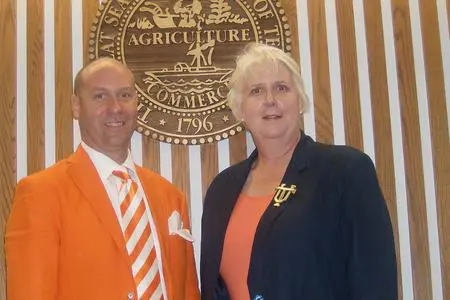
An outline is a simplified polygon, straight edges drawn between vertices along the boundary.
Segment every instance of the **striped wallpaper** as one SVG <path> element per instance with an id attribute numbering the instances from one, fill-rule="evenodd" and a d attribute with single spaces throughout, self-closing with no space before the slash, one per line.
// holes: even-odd
<path id="1" fill-rule="evenodd" d="M 300 63 L 310 101 L 309 110 L 303 121 L 305 131 L 317 140 L 328 143 L 345 144 L 364 150 L 375 162 L 395 230 L 399 275 L 399 299 L 450 300 L 450 164 L 450 0 L 282 0 L 293 34 L 293 54 Z M 87 60 L 87 45 L 91 23 L 97 12 L 98 0 L 59 1 L 55 0 L 0 0 L 0 249 L 3 249 L 5 223 L 10 210 L 15 184 L 20 178 L 49 166 L 73 152 L 80 140 L 77 124 L 71 118 L 69 106 L 73 77 Z M 145 138 L 136 133 L 132 141 L 132 152 L 136 162 L 156 171 L 180 187 L 186 194 L 189 200 L 197 259 L 199 243 L 203 196 L 208 185 L 219 171 L 245 158 L 255 148 L 249 136 L 244 133 L 214 144 L 189 146 L 170 145 Z M 4 252 L 0 250 L 0 300 L 6 300 Z"/>

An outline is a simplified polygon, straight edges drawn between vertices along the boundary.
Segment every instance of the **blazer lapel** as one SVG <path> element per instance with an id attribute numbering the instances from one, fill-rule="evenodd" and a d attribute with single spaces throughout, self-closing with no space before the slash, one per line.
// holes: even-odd
<path id="1" fill-rule="evenodd" d="M 283 212 L 289 209 L 290 204 L 295 201 L 299 201 L 303 198 L 301 189 L 298 185 L 299 182 L 302 182 L 301 177 L 301 173 L 308 167 L 309 149 L 309 145 L 314 142 L 311 138 L 302 133 L 302 137 L 299 142 L 294 151 L 292 158 L 282 179 L 280 187 L 283 183 L 285 188 L 291 188 L 292 185 L 296 185 L 296 192 L 291 194 L 282 202 L 275 200 L 277 193 L 275 193 L 274 197 L 261 218 L 256 231 L 253 243 L 250 267 L 254 273 L 259 274 L 261 273 L 263 264 L 259 263 L 261 251 L 264 247 L 267 235 L 273 225 Z M 256 278 L 249 276 L 248 281 L 249 286 L 257 287 L 258 281 L 252 282 L 252 278 Z"/>
<path id="2" fill-rule="evenodd" d="M 254 151 L 249 158 L 243 161 L 241 165 L 236 166 L 237 168 L 234 172 L 230 182 L 226 188 L 226 192 L 216 196 L 219 197 L 216 202 L 221 204 L 221 209 L 214 213 L 214 223 L 208 225 L 213 227 L 212 232 L 216 232 L 215 242 L 211 246 L 212 257 L 218 257 L 216 268 L 215 272 L 219 272 L 225 237 L 227 228 L 235 205 L 241 192 L 251 168 L 251 166 L 257 155 L 256 151 Z"/>
<path id="3" fill-rule="evenodd" d="M 72 163 L 68 168 L 68 172 L 80 192 L 90 203 L 94 211 L 97 215 L 100 221 L 111 236 L 119 250 L 128 258 L 128 255 L 126 251 L 125 244 L 121 228 L 116 215 L 103 185 L 94 166 L 86 152 L 79 146 L 76 152 L 69 158 L 69 162 Z"/>
<path id="4" fill-rule="evenodd" d="M 298 143 L 294 152 L 291 160 L 282 179 L 279 187 L 277 187 L 277 191 L 274 195 L 274 197 L 264 213 L 258 226 L 255 238 L 255 243 L 259 239 L 263 238 L 273 223 L 289 206 L 289 204 L 297 198 L 298 198 L 298 193 L 297 189 L 301 188 L 298 185 L 300 173 L 307 168 L 308 160 L 308 145 L 313 142 L 312 139 L 302 133 L 302 137 Z"/>

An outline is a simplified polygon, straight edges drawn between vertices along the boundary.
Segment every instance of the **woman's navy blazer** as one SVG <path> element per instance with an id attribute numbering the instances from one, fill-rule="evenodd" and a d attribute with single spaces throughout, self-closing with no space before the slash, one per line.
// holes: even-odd
<path id="1" fill-rule="evenodd" d="M 393 233 L 388 211 L 380 188 L 372 161 L 364 153 L 346 146 L 333 146 L 317 143 L 302 132 L 302 136 L 294 152 L 281 183 L 287 187 L 296 186 L 296 192 L 290 194 L 287 200 L 276 206 L 273 200 L 264 213 L 257 227 L 253 244 L 247 281 L 251 299 L 266 300 L 393 300 L 397 298 L 396 260 Z M 210 185 L 205 198 L 202 222 L 201 257 L 201 285 L 202 299 L 207 300 L 229 299 L 227 289 L 219 274 L 220 265 L 226 229 L 235 204 L 257 155 L 256 149 L 248 159 L 221 172 Z"/>

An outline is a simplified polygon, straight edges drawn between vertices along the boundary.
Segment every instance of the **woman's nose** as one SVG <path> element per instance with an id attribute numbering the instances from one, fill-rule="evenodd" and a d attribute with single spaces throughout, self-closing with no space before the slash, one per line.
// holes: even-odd
<path id="1" fill-rule="evenodd" d="M 274 104 L 276 100 L 275 97 L 275 93 L 273 91 L 269 90 L 266 92 L 265 103 L 270 105 Z"/>

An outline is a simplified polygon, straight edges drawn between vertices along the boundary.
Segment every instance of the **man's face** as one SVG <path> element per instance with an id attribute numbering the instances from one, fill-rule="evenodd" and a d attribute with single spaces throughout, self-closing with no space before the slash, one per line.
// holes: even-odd
<path id="1" fill-rule="evenodd" d="M 107 62 L 101 62 L 85 70 L 82 79 L 82 83 L 78 95 L 73 96 L 72 101 L 72 110 L 74 118 L 78 119 L 82 138 L 85 143 L 96 150 L 114 158 L 116 153 L 127 153 L 131 137 L 136 125 L 137 109 L 137 99 L 132 74 L 123 66 L 105 61 Z"/>

